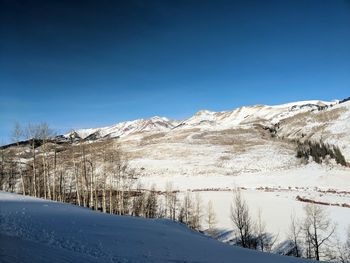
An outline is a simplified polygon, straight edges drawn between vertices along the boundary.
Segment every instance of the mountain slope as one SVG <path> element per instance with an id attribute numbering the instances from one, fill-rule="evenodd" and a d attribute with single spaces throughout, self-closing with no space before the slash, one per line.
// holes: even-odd
<path id="1" fill-rule="evenodd" d="M 303 112 L 317 111 L 326 108 L 332 104 L 331 102 L 317 101 L 299 101 L 301 102 L 296 102 L 273 106 L 262 105 L 248 106 L 244 106 L 231 111 L 213 112 L 205 110 L 197 112 L 194 116 L 182 122 L 179 126 L 180 128 L 189 127 L 196 127 L 200 126 L 204 128 L 225 129 L 252 124 L 274 124 L 281 120 Z"/>
<path id="2" fill-rule="evenodd" d="M 0 191 L 0 238 L 1 242 L 0 257 L 0 262 L 48 262 L 52 263 L 59 262 L 204 262 L 243 262 L 250 263 L 255 262 L 278 263 L 306 262 L 297 258 L 285 257 L 229 246 L 190 230 L 183 226 L 167 220 L 149 220 L 138 218 L 109 215 L 70 205 L 21 196 Z"/>
<path id="3" fill-rule="evenodd" d="M 280 122 L 280 127 L 277 132 L 280 137 L 292 139 L 322 141 L 339 146 L 348 161 L 350 158 L 350 100 L 339 104 L 319 112 L 313 112 L 299 113 L 293 117 L 287 118 Z"/>
<path id="4" fill-rule="evenodd" d="M 148 132 L 152 131 L 155 132 L 168 131 L 175 127 L 176 122 L 168 120 L 167 118 L 155 116 L 149 119 L 140 119 L 132 121 L 129 121 L 118 123 L 112 126 L 104 127 L 100 128 L 84 129 L 80 129 L 64 135 L 65 137 L 69 137 L 74 134 L 73 138 L 77 136 L 83 139 L 90 137 L 96 139 L 107 137 L 112 138 L 120 137 L 143 132 Z"/>

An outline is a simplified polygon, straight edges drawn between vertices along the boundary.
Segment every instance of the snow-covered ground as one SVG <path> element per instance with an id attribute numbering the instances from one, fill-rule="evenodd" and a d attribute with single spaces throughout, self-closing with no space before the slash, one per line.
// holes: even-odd
<path id="1" fill-rule="evenodd" d="M 218 218 L 217 227 L 221 229 L 229 230 L 233 228 L 230 218 L 230 206 L 232 202 L 233 192 L 234 188 L 243 188 L 242 193 L 247 202 L 253 216 L 256 218 L 260 208 L 262 214 L 262 218 L 265 222 L 268 230 L 279 236 L 280 242 L 287 236 L 291 215 L 294 213 L 298 218 L 302 219 L 304 215 L 303 208 L 306 204 L 297 200 L 297 196 L 308 199 L 321 202 L 327 202 L 333 204 L 345 204 L 350 205 L 350 169 L 337 166 L 332 168 L 314 163 L 308 165 L 286 170 L 242 174 L 235 176 L 185 176 L 181 175 L 177 176 L 145 176 L 138 179 L 146 188 L 153 184 L 160 190 L 165 190 L 167 183 L 172 183 L 174 189 L 184 192 L 188 190 L 200 194 L 202 200 L 204 210 L 211 199 Z M 344 241 L 347 228 L 350 227 L 350 208 L 337 206 L 322 206 L 327 210 L 332 221 L 337 224 L 337 234 L 340 239 Z M 205 229 L 204 221 L 203 225 Z"/>
<path id="2" fill-rule="evenodd" d="M 0 191 L 0 261 L 9 263 L 20 262 L 48 262 L 52 263 L 59 262 L 199 262 L 264 262 L 268 263 L 277 262 L 284 263 L 291 262 L 307 262 L 300 259 L 289 257 L 284 257 L 230 246 L 219 242 L 201 234 L 192 231 L 182 225 L 166 220 L 153 220 L 131 217 L 110 215 L 71 205 L 7 193 Z"/>
<path id="3" fill-rule="evenodd" d="M 139 179 L 144 185 L 155 183 L 158 189 L 164 190 L 167 182 L 172 182 L 175 188 L 179 190 L 216 188 L 227 189 L 232 189 L 236 187 L 254 188 L 263 187 L 287 188 L 290 187 L 294 188 L 296 187 L 313 189 L 317 187 L 323 190 L 334 189 L 342 191 L 350 191 L 350 169 L 348 168 L 336 167 L 332 168 L 314 163 L 307 165 L 303 165 L 297 168 L 265 172 L 249 173 L 245 173 L 234 176 L 217 175 L 217 176 L 184 175 L 172 176 L 165 174 L 157 176 L 144 176 Z"/>

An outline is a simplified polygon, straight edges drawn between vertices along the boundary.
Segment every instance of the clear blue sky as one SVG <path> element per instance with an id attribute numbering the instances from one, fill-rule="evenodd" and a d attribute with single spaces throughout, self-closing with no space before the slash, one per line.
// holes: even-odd
<path id="1" fill-rule="evenodd" d="M 350 1 L 340 0 L 213 1 L 141 1 L 22 1 L 0 0 L 0 143 L 8 142 L 10 131 L 15 121 L 25 124 L 46 121 L 59 132 L 75 128 L 110 125 L 120 121 L 159 115 L 177 119 L 188 117 L 200 109 L 227 110 L 243 105 L 258 104 L 275 104 L 298 100 L 315 99 L 331 100 L 350 96 Z"/>

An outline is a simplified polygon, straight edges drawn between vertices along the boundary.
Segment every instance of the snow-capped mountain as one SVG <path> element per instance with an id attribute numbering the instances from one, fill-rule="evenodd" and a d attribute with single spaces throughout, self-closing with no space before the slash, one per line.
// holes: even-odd
<path id="1" fill-rule="evenodd" d="M 176 121 L 171 121 L 164 117 L 160 117 L 156 116 L 148 119 L 140 119 L 132 121 L 121 122 L 111 126 L 99 128 L 85 129 L 80 129 L 76 130 L 64 135 L 66 137 L 78 137 L 82 139 L 98 139 L 107 137 L 110 138 L 122 137 L 126 135 L 152 131 L 157 132 L 168 131 L 175 127 L 177 123 Z"/>
<path id="2" fill-rule="evenodd" d="M 205 129 L 219 129 L 219 130 L 255 124 L 261 124 L 268 125 L 277 123 L 282 120 L 303 112 L 311 112 L 318 111 L 333 106 L 336 102 L 314 101 L 303 101 L 273 106 L 261 105 L 249 106 L 245 106 L 229 111 L 216 112 L 205 110 L 198 111 L 194 116 L 182 121 L 173 121 L 166 118 L 157 116 L 147 119 L 140 119 L 132 121 L 121 122 L 111 126 L 99 128 L 87 129 L 79 129 L 64 135 L 66 137 L 78 137 L 82 139 L 98 139 L 107 137 L 110 138 L 123 137 L 134 134 L 148 132 L 167 132 L 176 129 L 198 128 Z"/>

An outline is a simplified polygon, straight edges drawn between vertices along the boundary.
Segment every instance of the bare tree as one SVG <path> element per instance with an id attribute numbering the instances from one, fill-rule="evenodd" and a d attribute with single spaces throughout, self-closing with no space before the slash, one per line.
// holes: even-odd
<path id="1" fill-rule="evenodd" d="M 155 190 L 155 186 L 153 185 L 147 196 L 145 204 L 145 216 L 148 218 L 155 218 L 157 214 L 158 203 L 157 202 L 157 194 Z"/>
<path id="2" fill-rule="evenodd" d="M 176 219 L 176 212 L 178 201 L 177 194 L 177 190 L 173 190 L 171 197 L 171 218 L 174 222 Z"/>
<path id="3" fill-rule="evenodd" d="M 26 128 L 26 136 L 28 140 L 31 140 L 32 156 L 33 188 L 35 197 L 40 197 L 41 193 L 40 188 L 40 179 L 38 182 L 37 179 L 36 156 L 36 146 L 41 145 L 42 154 L 43 176 L 44 183 L 43 187 L 44 193 L 44 197 L 47 198 L 47 197 L 51 198 L 51 189 L 49 185 L 49 175 L 47 157 L 48 151 L 47 144 L 48 140 L 54 133 L 52 129 L 50 129 L 47 123 L 43 123 L 39 124 L 29 124 Z"/>
<path id="4" fill-rule="evenodd" d="M 296 257 L 300 257 L 302 256 L 301 245 L 301 239 L 300 241 L 302 230 L 301 223 L 297 220 L 295 215 L 294 212 L 291 216 L 291 223 L 290 223 L 288 236 L 291 241 L 292 245 L 293 246 L 291 252 L 290 250 L 291 255 L 295 256 Z"/>
<path id="5" fill-rule="evenodd" d="M 53 181 L 52 181 L 53 183 L 52 190 L 53 188 L 52 193 L 52 198 L 55 202 L 56 200 L 56 187 L 57 171 L 57 150 L 55 147 L 54 152 L 54 168 Z"/>
<path id="6" fill-rule="evenodd" d="M 172 206 L 171 197 L 173 190 L 173 186 L 171 182 L 167 182 L 166 184 L 165 191 L 165 202 L 164 213 L 165 217 L 171 218 L 171 208 Z"/>
<path id="7" fill-rule="evenodd" d="M 144 192 L 142 189 L 142 184 L 139 183 L 137 186 L 136 191 L 135 197 L 133 198 L 132 211 L 132 215 L 135 216 L 139 217 L 140 216 L 144 216 L 145 208 L 145 203 L 146 197 Z"/>
<path id="8" fill-rule="evenodd" d="M 81 161 L 82 169 L 82 179 L 84 188 L 82 188 L 83 206 L 86 207 L 87 207 L 87 201 L 89 198 L 89 190 L 88 192 L 89 186 L 88 178 L 87 163 L 86 154 L 84 145 L 82 145 Z"/>
<path id="9" fill-rule="evenodd" d="M 107 182 L 107 178 L 111 171 L 111 167 L 107 161 L 107 157 L 105 149 L 103 152 L 103 159 L 104 161 L 102 171 L 103 175 L 102 173 L 101 183 L 100 185 L 102 189 L 102 210 L 105 214 L 107 212 L 106 195 Z"/>
<path id="10" fill-rule="evenodd" d="M 18 147 L 18 144 L 23 135 L 23 131 L 19 123 L 17 122 L 15 122 L 12 132 L 11 136 L 12 140 L 13 141 L 15 142 Z"/>
<path id="11" fill-rule="evenodd" d="M 115 181 L 114 181 L 117 170 L 116 162 L 118 161 L 118 158 L 116 158 L 116 150 L 112 141 L 107 141 L 105 145 L 103 145 L 102 150 L 102 174 L 100 187 L 102 188 L 102 208 L 103 212 L 107 212 L 107 184 L 109 187 L 109 212 L 111 215 L 114 211 L 113 206 L 113 193 Z"/>
<path id="12" fill-rule="evenodd" d="M 202 201 L 200 196 L 199 193 L 196 193 L 193 208 L 193 214 L 191 220 L 191 228 L 196 229 L 194 230 L 199 230 L 201 227 L 201 220 L 203 216 L 202 211 Z"/>
<path id="13" fill-rule="evenodd" d="M 266 224 L 262 219 L 262 212 L 260 208 L 258 211 L 258 219 L 256 225 L 256 232 L 257 244 L 262 252 L 263 250 L 264 252 L 265 247 L 267 247 L 267 242 L 269 242 L 265 239 L 267 239 L 266 234 Z"/>
<path id="14" fill-rule="evenodd" d="M 37 138 L 41 141 L 42 147 L 41 145 L 42 155 L 43 172 L 44 188 L 44 197 L 50 199 L 51 199 L 51 194 L 50 177 L 49 170 L 48 155 L 49 151 L 48 144 L 47 144 L 50 137 L 54 135 L 52 129 L 50 129 L 48 124 L 46 122 L 36 125 L 37 133 Z"/>
<path id="15" fill-rule="evenodd" d="M 212 201 L 210 200 L 208 203 L 207 207 L 206 220 L 207 225 L 208 223 L 208 228 L 209 232 L 211 232 L 217 223 L 216 215 L 215 210 L 214 210 Z"/>
<path id="16" fill-rule="evenodd" d="M 185 195 L 183 200 L 183 204 L 181 208 L 180 213 L 181 217 L 183 217 L 181 221 L 189 226 L 191 226 L 191 222 L 193 211 L 193 199 L 191 194 L 190 191 L 187 191 Z"/>
<path id="17" fill-rule="evenodd" d="M 6 191 L 14 192 L 15 191 L 15 187 L 17 180 L 17 159 L 15 149 L 11 148 L 6 151 L 2 151 L 1 158 L 1 171 L 2 175 L 1 177 L 2 185 L 2 189 Z"/>
<path id="18" fill-rule="evenodd" d="M 325 256 L 326 250 L 330 245 L 331 238 L 335 231 L 335 225 L 333 225 L 329 217 L 324 208 L 318 205 L 312 204 L 307 204 L 304 208 L 306 217 L 304 222 L 304 226 L 309 252 L 311 252 L 310 256 L 314 258 L 319 261 L 321 257 Z"/>
<path id="19" fill-rule="evenodd" d="M 13 129 L 12 134 L 12 140 L 16 143 L 17 149 L 18 151 L 19 149 L 19 143 L 23 135 L 23 131 L 19 123 L 17 122 L 16 122 Z M 21 155 L 17 154 L 17 161 L 16 161 L 20 176 L 21 180 L 22 188 L 22 194 L 24 195 L 26 194 L 25 187 L 24 178 L 22 169 L 21 165 L 20 156 Z"/>
<path id="20" fill-rule="evenodd" d="M 253 228 L 253 226 L 250 214 L 248 207 L 246 203 L 243 199 L 240 190 L 234 191 L 233 202 L 231 205 L 231 220 L 238 233 L 238 240 L 237 244 L 241 246 L 246 248 L 250 248 L 251 246 L 251 240 Z"/>
<path id="21" fill-rule="evenodd" d="M 91 148 L 90 149 L 90 157 L 87 161 L 88 165 L 89 163 L 90 170 L 89 168 L 90 176 L 90 177 L 88 181 L 89 187 L 88 185 L 89 193 L 89 207 L 91 208 L 95 208 L 96 210 L 96 206 L 94 204 L 94 194 L 95 176 L 94 172 L 95 168 L 95 163 L 94 159 L 95 157 L 93 153 L 95 151 L 91 151 Z M 89 146 L 91 147 L 91 145 Z"/>
<path id="22" fill-rule="evenodd" d="M 65 192 L 66 188 L 66 178 L 64 175 L 68 174 L 71 175 L 70 180 L 71 184 L 74 183 L 75 173 L 75 166 L 74 164 L 72 168 L 71 156 L 71 152 L 67 150 L 69 149 L 65 146 L 63 153 L 60 154 L 59 163 L 56 164 L 56 171 L 55 171 L 57 179 L 57 193 L 56 200 L 60 201 L 61 202 L 65 202 L 66 200 Z M 77 199 L 77 192 L 75 196 Z M 72 152 L 73 150 L 73 146 L 71 146 L 72 148 Z"/>
<path id="23" fill-rule="evenodd" d="M 102 145 L 103 149 L 103 173 L 105 173 L 106 185 L 106 189 L 108 185 L 109 199 L 109 214 L 116 213 L 120 215 L 128 214 L 129 210 L 132 205 L 130 205 L 131 196 L 131 190 L 134 180 L 134 170 L 130 169 L 128 162 L 127 157 L 121 148 L 119 144 L 115 144 L 113 140 L 108 140 Z"/>
<path id="24" fill-rule="evenodd" d="M 71 146 L 71 157 L 73 165 L 73 171 L 75 183 L 76 197 L 76 202 L 80 207 L 81 203 L 80 188 L 79 184 L 80 178 L 77 164 L 75 156 L 74 147 L 75 146 Z"/>
<path id="25" fill-rule="evenodd" d="M 174 190 L 173 185 L 171 182 L 167 182 L 166 184 L 165 201 L 165 217 L 167 217 L 175 221 L 176 219 L 176 210 L 178 201 L 177 196 L 177 190 Z"/>
<path id="26" fill-rule="evenodd" d="M 277 239 L 278 235 L 274 235 L 271 233 L 267 232 L 266 227 L 266 223 L 263 221 L 262 216 L 262 212 L 260 208 L 258 211 L 258 218 L 256 222 L 256 231 L 255 235 L 256 243 L 256 249 L 257 249 L 264 252 L 271 252 L 272 249 Z"/>
<path id="27" fill-rule="evenodd" d="M 349 225 L 347 232 L 347 238 L 344 244 L 340 244 L 340 242 L 338 242 L 338 254 L 339 262 L 344 263 L 350 263 L 350 227 Z"/>
<path id="28" fill-rule="evenodd" d="M 32 161 L 32 172 L 33 178 L 32 180 L 34 197 L 40 197 L 40 192 L 38 196 L 37 186 L 36 169 L 36 151 L 35 153 L 36 140 L 39 135 L 38 130 L 36 126 L 31 124 L 27 124 L 29 125 L 26 128 L 26 138 L 31 141 Z"/>

